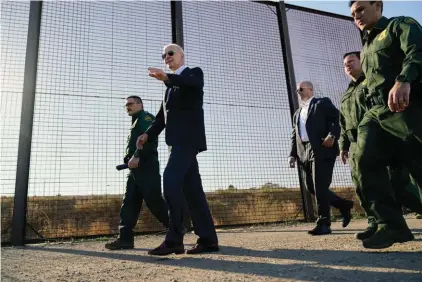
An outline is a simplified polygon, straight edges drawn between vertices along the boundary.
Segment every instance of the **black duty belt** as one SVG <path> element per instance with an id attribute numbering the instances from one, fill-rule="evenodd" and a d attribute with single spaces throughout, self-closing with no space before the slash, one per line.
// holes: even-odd
<path id="1" fill-rule="evenodd" d="M 377 95 L 375 96 L 367 96 L 366 98 L 367 106 L 370 108 L 377 105 L 386 105 L 386 103 L 382 97 Z"/>

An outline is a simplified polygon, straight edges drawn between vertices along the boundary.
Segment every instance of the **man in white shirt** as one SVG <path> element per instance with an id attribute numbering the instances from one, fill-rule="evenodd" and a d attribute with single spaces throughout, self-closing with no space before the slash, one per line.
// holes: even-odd
<path id="1" fill-rule="evenodd" d="M 311 82 L 307 81 L 303 81 L 298 84 L 297 91 L 301 101 L 301 105 L 294 115 L 293 121 L 292 145 L 289 160 L 290 167 L 294 168 L 297 161 L 305 183 L 303 183 L 308 191 L 315 196 L 318 209 L 318 218 L 316 227 L 308 232 L 310 235 L 323 235 L 331 233 L 330 224 L 330 205 L 340 210 L 343 217 L 343 227 L 347 226 L 351 219 L 351 209 L 353 206 L 353 202 L 339 197 L 329 189 L 332 179 L 332 175 L 335 161 L 339 153 L 339 149 L 337 141 L 340 135 L 339 114 L 338 109 L 334 106 L 329 98 L 317 98 L 313 96 L 313 86 Z"/>

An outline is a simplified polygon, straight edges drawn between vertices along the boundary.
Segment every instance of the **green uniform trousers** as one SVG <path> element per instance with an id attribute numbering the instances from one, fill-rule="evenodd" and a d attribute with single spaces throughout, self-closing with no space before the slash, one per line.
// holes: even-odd
<path id="1" fill-rule="evenodd" d="M 422 184 L 422 110 L 416 106 L 411 104 L 403 113 L 391 113 L 386 106 L 378 105 L 371 108 L 365 115 L 363 119 L 359 124 L 357 146 L 355 156 L 356 168 L 356 178 L 362 190 L 362 194 L 369 205 L 371 210 L 377 219 L 379 225 L 385 225 L 395 229 L 407 228 L 399 203 L 396 201 L 396 197 L 390 177 L 390 173 L 387 167 L 393 162 L 394 156 L 399 156 L 399 163 L 404 165 L 421 188 Z"/>
<path id="2" fill-rule="evenodd" d="M 133 232 L 140 214 L 143 200 L 151 212 L 164 226 L 168 227 L 169 224 L 168 209 L 167 205 L 161 193 L 161 176 L 159 172 L 159 162 L 156 157 L 152 157 L 147 161 L 141 163 L 138 168 L 132 169 L 128 175 L 126 188 L 120 212 L 120 227 L 119 225 L 120 238 L 126 241 L 133 241 L 134 237 Z"/>
<path id="3" fill-rule="evenodd" d="M 415 181 L 411 178 L 407 169 L 402 165 L 395 161 L 393 165 L 389 166 L 388 171 L 392 187 L 395 194 L 395 198 L 399 205 L 401 205 L 413 212 L 420 213 L 422 210 L 422 199 L 420 195 L 421 191 Z M 355 186 L 357 196 L 368 220 L 368 225 L 374 228 L 377 224 L 377 219 L 370 207 L 370 203 L 365 199 L 363 190 L 360 185 L 355 155 L 357 145 L 356 142 L 351 142 L 349 152 L 349 163 L 351 168 L 352 180 Z M 397 206 L 398 212 L 402 212 L 399 206 Z"/>

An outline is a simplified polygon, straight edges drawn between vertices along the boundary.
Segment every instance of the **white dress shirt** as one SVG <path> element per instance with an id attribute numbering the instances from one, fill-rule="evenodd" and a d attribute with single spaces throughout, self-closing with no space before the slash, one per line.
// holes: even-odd
<path id="1" fill-rule="evenodd" d="M 175 72 L 175 74 L 180 75 L 181 73 L 186 67 L 187 66 L 183 65 L 182 66 L 178 68 Z"/>
<path id="2" fill-rule="evenodd" d="M 301 138 L 302 142 L 307 142 L 310 140 L 309 139 L 306 128 L 306 123 L 308 115 L 309 108 L 310 104 L 314 97 L 311 97 L 310 99 L 302 103 L 301 109 L 299 117 L 299 134 Z"/>

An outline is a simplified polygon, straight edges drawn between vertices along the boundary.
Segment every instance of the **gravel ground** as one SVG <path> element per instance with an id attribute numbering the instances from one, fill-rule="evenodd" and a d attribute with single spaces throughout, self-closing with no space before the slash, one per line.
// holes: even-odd
<path id="1" fill-rule="evenodd" d="M 221 252 L 217 253 L 197 255 L 171 255 L 167 257 L 156 257 L 147 255 L 147 250 L 158 246 L 163 239 L 163 235 L 149 235 L 137 237 L 134 250 L 109 251 L 104 248 L 104 241 L 97 240 L 31 245 L 21 248 L 3 247 L 1 255 L 1 271 L 2 281 L 176 281 L 334 281 L 422 281 L 422 220 L 409 218 L 408 223 L 415 236 L 415 241 L 395 245 L 388 249 L 373 251 L 363 249 L 360 242 L 353 238 L 354 233 L 365 228 L 365 220 L 355 220 L 346 228 L 341 228 L 339 221 L 333 224 L 333 234 L 328 236 L 312 237 L 305 232 L 313 226 L 309 224 L 301 224 L 294 226 L 276 225 L 218 230 Z M 185 247 L 190 247 L 196 240 L 192 233 L 185 236 Z"/>

